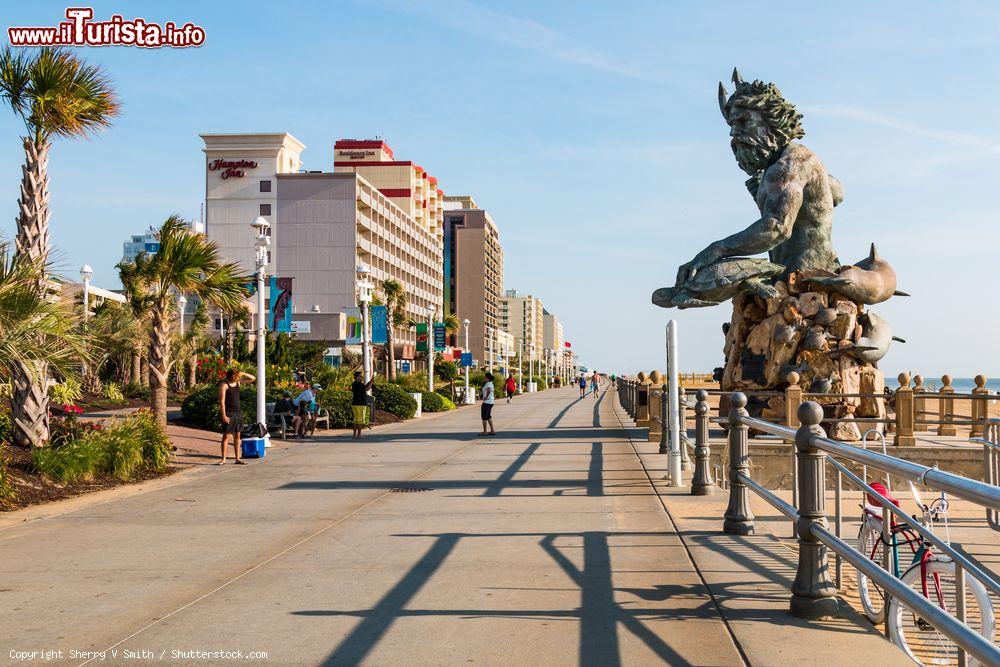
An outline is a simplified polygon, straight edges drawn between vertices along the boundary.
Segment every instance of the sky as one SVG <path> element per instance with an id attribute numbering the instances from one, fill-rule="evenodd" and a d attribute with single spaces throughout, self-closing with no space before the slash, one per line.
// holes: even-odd
<path id="1" fill-rule="evenodd" d="M 845 201 L 836 210 L 833 241 L 843 263 L 861 260 L 872 240 L 898 273 L 898 288 L 913 295 L 873 307 L 907 343 L 895 345 L 880 365 L 889 376 L 906 369 L 930 377 L 999 373 L 995 268 L 1000 242 L 996 197 L 1000 183 L 1000 131 L 995 121 L 1000 100 L 1000 5 L 988 2 L 769 2 L 749 8 L 745 2 L 638 2 L 407 0 L 319 2 L 94 2 L 95 20 L 117 13 L 163 24 L 192 22 L 206 29 L 206 44 L 191 49 L 80 48 L 83 57 L 106 68 L 121 97 L 123 112 L 110 129 L 89 140 L 57 140 L 50 157 L 52 237 L 62 271 L 74 277 L 83 262 L 92 265 L 96 285 L 115 287 L 122 241 L 175 213 L 196 219 L 205 192 L 201 132 L 289 132 L 305 143 L 304 168 L 330 170 L 335 139 L 384 137 L 399 159 L 414 160 L 436 176 L 447 194 L 470 194 L 497 221 L 505 251 L 505 286 L 536 295 L 559 318 L 582 363 L 606 372 L 634 372 L 664 367 L 664 324 L 678 320 L 680 365 L 684 371 L 708 371 L 722 364 L 722 323 L 730 318 L 730 305 L 681 311 L 652 307 L 651 291 L 673 283 L 677 267 L 713 241 L 746 227 L 759 216 L 728 145 L 728 129 L 718 110 L 716 88 L 737 65 L 743 77 L 773 81 L 804 116 L 805 143 L 845 186 Z M 13 238 L 22 153 L 20 121 L 7 109 L 0 111 L 0 237 Z M 67 5 L 35 0 L 5 4 L 5 25 L 56 25 Z"/>

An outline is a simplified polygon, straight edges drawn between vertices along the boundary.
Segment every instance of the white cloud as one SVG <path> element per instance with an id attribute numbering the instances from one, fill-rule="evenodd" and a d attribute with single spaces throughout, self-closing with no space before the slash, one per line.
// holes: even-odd
<path id="1" fill-rule="evenodd" d="M 972 147 L 994 153 L 1000 153 L 1000 143 L 985 137 L 956 132 L 925 127 L 887 115 L 873 112 L 858 107 L 835 105 L 800 106 L 803 112 L 870 124 L 925 138 L 958 145 Z"/>

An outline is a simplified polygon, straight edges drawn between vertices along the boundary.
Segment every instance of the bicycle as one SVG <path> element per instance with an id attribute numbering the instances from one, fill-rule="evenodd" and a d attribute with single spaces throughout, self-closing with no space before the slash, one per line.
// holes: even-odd
<path id="1" fill-rule="evenodd" d="M 932 545 L 906 522 L 896 522 L 891 515 L 887 542 L 883 535 L 884 508 L 866 495 L 862 506 L 863 518 L 858 537 L 859 551 L 885 568 L 886 547 L 890 572 L 905 584 L 950 613 L 957 599 L 955 565 L 949 557 L 934 552 Z M 958 649 L 954 642 L 921 617 L 890 596 L 888 600 L 885 591 L 863 574 L 858 571 L 858 590 L 865 616 L 875 624 L 887 621 L 889 638 L 919 665 L 956 664 Z M 985 587 L 977 580 L 970 577 L 966 579 L 966 624 L 992 642 L 995 629 L 994 611 Z M 930 505 L 923 503 L 912 482 L 909 487 L 923 518 L 913 517 L 931 531 L 934 524 L 943 521 L 947 530 L 948 501 L 944 493 Z M 899 503 L 883 485 L 873 482 L 872 487 L 898 507 Z M 909 547 L 912 558 L 901 575 L 901 549 L 904 545 Z M 970 656 L 969 665 L 977 664 Z"/>

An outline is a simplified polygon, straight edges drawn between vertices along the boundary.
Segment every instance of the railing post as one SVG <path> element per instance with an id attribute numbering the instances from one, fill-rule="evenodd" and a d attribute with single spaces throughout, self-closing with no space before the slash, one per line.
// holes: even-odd
<path id="1" fill-rule="evenodd" d="M 678 423 L 680 439 L 681 458 L 682 468 L 683 471 L 690 471 L 694 468 L 688 452 L 687 442 L 688 442 L 687 430 L 686 405 L 686 390 L 682 387 L 678 387 L 679 404 L 678 411 Z"/>
<path id="2" fill-rule="evenodd" d="M 914 425 L 914 431 L 931 431 L 933 430 L 929 424 L 921 424 L 917 421 L 927 419 L 927 399 L 925 395 L 926 389 L 923 384 L 924 378 L 918 374 L 913 377 L 914 409 L 915 420 Z"/>
<path id="3" fill-rule="evenodd" d="M 913 389 L 909 386 L 910 376 L 905 372 L 898 375 L 900 385 L 895 394 L 895 431 L 893 444 L 897 446 L 915 446 L 914 427 L 915 422 Z"/>
<path id="4" fill-rule="evenodd" d="M 802 401 L 802 389 L 799 385 L 800 375 L 796 371 L 792 371 L 787 374 L 786 378 L 788 385 L 785 391 L 785 424 L 790 428 L 797 428 L 799 424 L 797 414 L 799 406 Z M 794 440 L 786 439 L 785 442 L 791 444 Z"/>
<path id="5" fill-rule="evenodd" d="M 708 495 L 714 493 L 716 489 L 712 476 L 710 457 L 709 430 L 709 417 L 708 392 L 702 388 L 696 393 L 695 420 L 695 468 L 691 486 L 691 495 Z"/>
<path id="6" fill-rule="evenodd" d="M 972 394 L 978 398 L 972 399 L 971 416 L 972 424 L 970 433 L 970 437 L 981 437 L 984 433 L 985 420 L 988 419 L 988 398 L 989 392 L 986 388 L 987 379 L 985 375 L 980 374 L 974 377 L 976 388 L 972 390 Z"/>
<path id="7" fill-rule="evenodd" d="M 747 398 L 743 393 L 737 392 L 730 395 L 729 430 L 728 438 L 729 454 L 729 500 L 725 515 L 723 530 L 726 534 L 737 535 L 748 535 L 754 533 L 754 516 L 750 507 L 750 490 L 742 480 L 741 475 L 750 473 L 748 426 L 741 422 L 741 418 L 749 416 L 746 408 Z"/>
<path id="8" fill-rule="evenodd" d="M 939 419 L 940 423 L 937 430 L 937 435 L 942 436 L 953 436 L 957 435 L 957 430 L 953 422 L 954 418 L 954 389 L 951 384 L 952 378 L 946 374 L 941 379 L 943 387 L 940 389 L 939 408 Z"/>
<path id="9" fill-rule="evenodd" d="M 659 413 L 661 424 L 658 454 L 669 454 L 669 432 L 668 423 L 669 403 L 668 405 L 669 389 L 666 381 L 661 386 L 661 400 L 659 406 Z"/>
<path id="10" fill-rule="evenodd" d="M 664 428 L 660 415 L 662 402 L 664 397 L 660 392 L 659 388 L 654 385 L 650 387 L 649 394 L 649 407 L 650 417 L 647 438 L 649 442 L 659 442 L 661 433 Z"/>
<path id="11" fill-rule="evenodd" d="M 639 382 L 637 386 L 637 406 L 635 418 L 636 425 L 642 427 L 648 427 L 651 415 L 650 411 L 649 396 L 649 392 L 651 385 L 650 381 L 644 373 L 639 373 Z"/>
<path id="12" fill-rule="evenodd" d="M 817 402 L 809 401 L 799 406 L 798 417 L 801 425 L 796 433 L 795 445 L 799 468 L 798 482 L 799 494 L 798 518 L 796 531 L 799 543 L 797 572 L 793 582 L 790 609 L 792 615 L 809 619 L 827 618 L 835 616 L 838 608 L 837 589 L 831 579 L 827 559 L 827 547 L 811 533 L 812 527 L 818 525 L 826 529 L 827 523 L 825 505 L 825 453 L 811 444 L 811 437 L 824 437 L 825 433 L 820 425 L 823 415 L 822 407 Z"/>

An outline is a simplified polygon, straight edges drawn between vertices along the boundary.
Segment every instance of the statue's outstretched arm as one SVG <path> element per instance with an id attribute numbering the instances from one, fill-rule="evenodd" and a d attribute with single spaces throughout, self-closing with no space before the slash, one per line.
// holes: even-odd
<path id="1" fill-rule="evenodd" d="M 767 188 L 769 193 L 764 203 L 762 216 L 744 230 L 711 244 L 697 255 L 692 261 L 682 265 L 678 271 L 677 280 L 678 285 L 693 277 L 698 271 L 715 262 L 727 257 L 759 254 L 769 251 L 790 237 L 803 197 L 803 185 L 794 180 L 781 184 L 767 183 L 762 186 Z"/>

